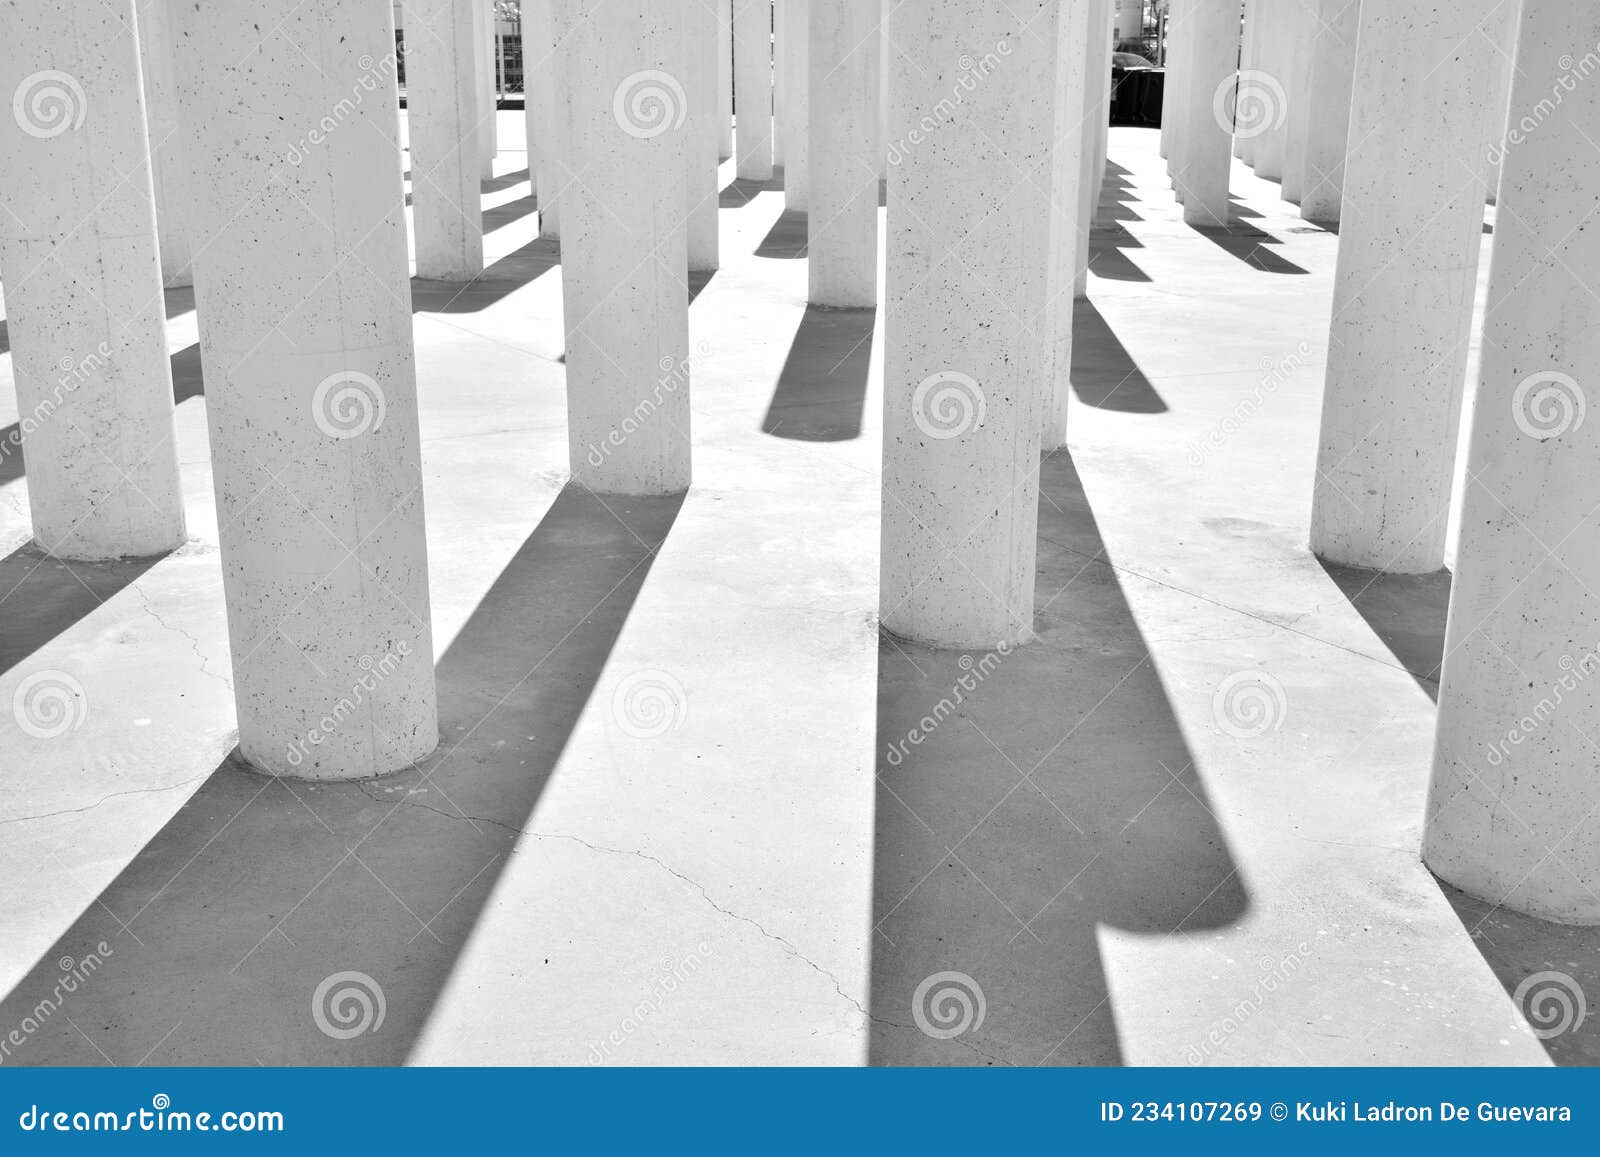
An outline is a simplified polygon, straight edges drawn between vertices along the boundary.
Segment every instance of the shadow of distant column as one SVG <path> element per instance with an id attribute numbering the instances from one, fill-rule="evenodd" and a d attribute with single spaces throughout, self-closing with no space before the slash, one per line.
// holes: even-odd
<path id="1" fill-rule="evenodd" d="M 1068 454 L 1060 450 L 1043 462 L 1036 607 L 1037 641 L 1002 655 L 935 651 L 884 635 L 880 644 L 870 1059 L 873 1064 L 1117 1064 L 1123 1054 L 1095 933 L 1102 924 L 1142 934 L 1177 936 L 1228 926 L 1247 911 L 1247 895 L 1151 656 L 1123 594 Z M 928 1002 L 941 987 L 982 991 L 985 1017 L 951 1038 Z"/>
<path id="2" fill-rule="evenodd" d="M 51 557 L 30 541 L 0 561 L 0 674 L 10 670 L 138 579 L 166 555 L 101 562 L 65 561 Z"/>
<path id="3" fill-rule="evenodd" d="M 1167 406 L 1132 356 L 1091 300 L 1082 298 L 1074 303 L 1071 384 L 1078 400 L 1093 407 L 1127 413 L 1150 414 L 1167 412 Z"/>
<path id="4" fill-rule="evenodd" d="M 808 230 L 808 215 L 805 211 L 785 209 L 779 216 L 755 251 L 755 256 L 773 259 L 799 259 L 807 256 Z"/>
<path id="5" fill-rule="evenodd" d="M 876 311 L 872 309 L 828 309 L 809 305 L 797 330 L 761 427 L 764 433 L 800 441 L 843 441 L 859 437 L 868 376 Z"/>
<path id="6" fill-rule="evenodd" d="M 682 498 L 602 498 L 569 484 L 493 584 L 438 664 L 441 747 L 419 766 L 375 781 L 315 784 L 259 776 L 229 758 L 119 874 L 0 1005 L 0 1024 L 33 1023 L 29 1038 L 6 1058 L 9 1064 L 400 1064 L 406 1060 L 588 702 L 655 558 L 681 508 Z M 319 985 L 339 973 L 360 973 L 382 990 L 385 1016 L 377 1030 L 344 1040 L 320 1027 L 312 1003 Z M 58 958 L 81 960 L 103 940 L 113 950 L 92 978 L 42 1019 L 35 1010 L 58 982 Z"/>
<path id="7" fill-rule="evenodd" d="M 1437 700 L 1452 576 L 1447 569 L 1419 575 L 1391 574 L 1340 565 L 1318 558 L 1319 564 L 1356 610 L 1431 699 Z"/>

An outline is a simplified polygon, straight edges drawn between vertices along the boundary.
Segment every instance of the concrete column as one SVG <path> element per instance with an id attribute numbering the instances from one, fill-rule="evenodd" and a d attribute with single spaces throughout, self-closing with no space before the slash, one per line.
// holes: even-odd
<path id="1" fill-rule="evenodd" d="M 1059 0 L 948 0 L 899 6 L 891 13 L 889 30 L 897 49 L 891 88 L 891 139 L 910 139 L 913 128 L 956 87 L 963 54 L 976 59 L 1005 46 L 1003 62 L 964 96 L 963 115 L 941 123 L 892 167 L 890 176 L 882 547 L 881 624 L 890 632 L 937 646 L 974 647 L 1030 639 L 1032 630 L 1041 420 L 1047 382 L 1048 336 L 1037 323 L 1045 300 L 1049 246 L 1041 243 L 1040 223 L 1048 220 L 1054 109 L 1039 93 L 1054 94 Z"/>
<path id="2" fill-rule="evenodd" d="M 1573 71 L 1572 54 L 1600 43 L 1600 10 L 1565 0 L 1523 0 L 1509 123 L 1531 126 L 1507 143 L 1490 280 L 1481 379 L 1471 430 L 1458 557 L 1453 580 L 1423 852 L 1427 867 L 1449 883 L 1491 903 L 1563 923 L 1600 925 L 1600 786 L 1593 743 L 1600 699 L 1600 608 L 1591 592 L 1600 587 L 1600 558 L 1592 515 L 1600 499 L 1600 420 L 1584 417 L 1600 363 L 1600 311 L 1587 280 L 1600 262 L 1600 234 L 1591 219 L 1600 182 L 1600 159 L 1591 142 L 1600 116 L 1600 90 Z"/>
<path id="3" fill-rule="evenodd" d="M 1501 0 L 1464 0 L 1448 9 L 1403 0 L 1363 0 L 1353 88 L 1344 200 L 1311 527 L 1311 549 L 1333 562 L 1401 573 L 1429 572 L 1441 567 L 1482 226 L 1492 46 L 1481 36 L 1460 34 L 1488 17 Z M 1426 110 L 1427 116 L 1395 115 L 1400 110 Z"/>
<path id="4" fill-rule="evenodd" d="M 740 178 L 762 181 L 771 180 L 773 169 L 771 35 L 771 0 L 734 0 L 736 110 L 738 127 L 737 174 Z"/>
<path id="5" fill-rule="evenodd" d="M 403 12 L 407 36 L 407 89 L 416 276 L 451 281 L 468 281 L 482 273 L 484 266 L 480 183 L 479 109 L 475 14 L 470 0 L 405 0 Z"/>
<path id="6" fill-rule="evenodd" d="M 683 81 L 688 103 L 684 143 L 687 245 L 688 270 L 709 271 L 719 268 L 719 215 L 718 158 L 720 138 L 716 116 L 717 9 L 711 0 L 677 0 L 683 4 L 682 30 L 685 40 Z M 664 93 L 669 100 L 673 95 L 669 87 Z"/>
<path id="7" fill-rule="evenodd" d="M 428 754 L 438 741 L 396 88 L 381 62 L 393 55 L 394 29 L 391 0 L 255 0 L 248 22 L 223 4 L 179 4 L 173 10 L 175 33 L 196 48 L 178 55 L 180 109 L 192 168 L 197 221 L 209 244 L 195 272 L 222 563 L 242 757 L 266 773 L 321 779 L 369 777 L 405 767 Z"/>
<path id="8" fill-rule="evenodd" d="M 1258 66 L 1254 73 L 1241 78 L 1238 101 L 1241 121 L 1247 121 L 1255 135 L 1255 173 L 1263 179 L 1281 181 L 1287 153 L 1286 128 L 1292 54 L 1292 23 L 1289 9 L 1303 0 L 1265 0 L 1263 5 Z"/>
<path id="9" fill-rule="evenodd" d="M 808 65 L 812 115 L 807 118 L 810 189 L 808 252 L 809 302 L 813 305 L 862 309 L 876 305 L 878 198 L 878 79 L 880 24 L 876 7 L 856 0 L 810 0 Z"/>
<path id="10" fill-rule="evenodd" d="M 537 139 L 538 153 L 534 161 L 541 238 L 560 238 L 560 201 L 571 180 L 565 145 L 567 120 L 558 102 L 557 77 L 563 46 L 557 45 L 553 29 L 552 0 L 523 0 L 522 9 L 525 69 L 531 60 L 535 70 L 532 83 L 536 122 L 532 129 Z"/>
<path id="11" fill-rule="evenodd" d="M 1521 15 L 1520 4 L 1509 3 L 1504 6 L 1496 27 L 1485 30 L 1500 51 L 1493 76 L 1495 84 L 1490 97 L 1491 130 L 1494 143 L 1489 151 L 1486 178 L 1488 203 L 1496 203 L 1504 149 L 1503 139 L 1506 135 L 1509 94 L 1512 86 L 1512 71 Z"/>
<path id="12" fill-rule="evenodd" d="M 781 168 L 784 163 L 784 135 L 782 131 L 784 91 L 787 81 L 784 69 L 784 39 L 786 35 L 784 27 L 784 10 L 786 0 L 771 0 L 772 18 L 771 52 L 772 56 L 772 147 L 774 168 Z"/>
<path id="13" fill-rule="evenodd" d="M 1302 218 L 1320 224 L 1336 224 L 1340 218 L 1351 95 L 1359 19 L 1360 5 L 1346 0 L 1319 0 L 1319 20 L 1310 58 L 1310 90 L 1315 94 L 1307 124 L 1304 187 L 1300 202 Z"/>
<path id="14" fill-rule="evenodd" d="M 1085 208 L 1081 194 L 1085 173 L 1084 148 L 1088 135 L 1083 114 L 1088 63 L 1088 29 L 1092 6 L 1089 0 L 1069 0 L 1061 5 L 1058 31 L 1049 230 L 1049 257 L 1043 327 L 1049 335 L 1049 377 L 1042 423 L 1042 449 L 1051 450 L 1065 446 L 1073 343 L 1073 301 L 1083 235 L 1079 223 Z"/>
<path id="15" fill-rule="evenodd" d="M 1185 223 L 1198 226 L 1225 228 L 1229 218 L 1229 185 L 1232 157 L 1232 126 L 1226 116 L 1219 116 L 1217 94 L 1235 84 L 1240 29 L 1238 0 L 1191 0 L 1186 28 L 1191 44 L 1186 63 L 1187 78 L 1181 167 L 1175 178 L 1175 187 L 1181 188 Z"/>
<path id="16" fill-rule="evenodd" d="M 1079 199 L 1077 265 L 1074 283 L 1074 299 L 1086 299 L 1088 266 L 1091 255 L 1090 238 L 1103 181 L 1100 142 L 1107 131 L 1101 122 L 1109 89 L 1108 50 L 1102 42 L 1108 28 L 1111 0 L 1088 0 L 1087 33 L 1083 40 L 1085 67 L 1083 126 L 1084 137 L 1080 159 L 1082 168 L 1078 188 Z"/>
<path id="17" fill-rule="evenodd" d="M 716 71 L 717 117 L 719 148 L 718 161 L 727 161 L 734 155 L 733 122 L 733 0 L 715 0 L 717 7 L 717 58 Z"/>
<path id="18" fill-rule="evenodd" d="M 889 13 L 896 0 L 879 0 L 880 35 L 879 40 L 879 142 L 878 171 L 880 179 L 886 181 L 888 174 L 888 148 L 891 138 L 889 128 L 889 110 L 892 43 L 888 34 Z"/>
<path id="19" fill-rule="evenodd" d="M 686 75 L 684 20 L 689 0 L 554 0 L 555 29 L 563 44 L 560 74 L 569 116 L 567 141 L 576 178 L 564 198 L 562 250 L 570 468 L 575 481 L 596 492 L 662 495 L 684 491 L 691 481 L 685 206 L 687 127 L 683 111 L 684 92 L 674 78 Z"/>
<path id="20" fill-rule="evenodd" d="M 137 0 L 135 7 L 154 192 L 159 251 L 163 281 L 169 288 L 192 285 L 191 259 L 187 228 L 189 213 L 185 204 L 187 182 L 181 136 L 178 125 L 172 55 L 174 50 L 167 7 L 173 0 Z"/>
<path id="21" fill-rule="evenodd" d="M 1099 85 L 1100 111 L 1094 123 L 1096 130 L 1096 152 L 1095 185 L 1097 199 L 1104 182 L 1108 158 L 1111 93 L 1110 72 L 1113 52 L 1112 41 L 1114 13 L 1112 7 L 1112 0 L 1103 0 L 1103 18 L 1095 26 L 1098 30 L 1098 41 L 1091 39 L 1091 44 L 1096 44 L 1099 55 L 1097 76 Z"/>
<path id="22" fill-rule="evenodd" d="M 783 19 L 782 37 L 780 41 L 782 69 L 785 80 L 779 135 L 783 141 L 785 207 L 802 213 L 808 210 L 808 111 L 809 97 L 808 46 L 809 0 L 784 0 L 780 9 Z"/>
<path id="23" fill-rule="evenodd" d="M 1291 0 L 1288 10 L 1290 23 L 1290 57 L 1289 78 L 1286 84 L 1288 99 L 1285 121 L 1284 166 L 1281 187 L 1282 200 L 1299 205 L 1306 183 L 1309 129 L 1314 106 L 1326 99 L 1326 95 L 1315 90 L 1311 83 L 1313 45 L 1320 27 L 1318 6 L 1319 0 Z"/>
<path id="24" fill-rule="evenodd" d="M 1162 118 L 1160 129 L 1160 155 L 1168 161 L 1167 169 L 1169 176 L 1177 170 L 1180 160 L 1177 150 L 1186 122 L 1184 103 L 1187 97 L 1187 53 L 1192 44 L 1191 24 L 1192 7 L 1198 0 L 1174 0 L 1169 12 L 1168 27 L 1169 56 L 1164 80 Z"/>
<path id="25" fill-rule="evenodd" d="M 1259 13 L 1262 0 L 1244 0 L 1240 65 L 1242 72 L 1256 68 L 1256 42 L 1259 25 Z M 1233 138 L 1233 155 L 1249 165 L 1254 154 L 1252 138 L 1235 134 Z M 1359 0 L 1349 5 L 1358 11 Z"/>
<path id="26" fill-rule="evenodd" d="M 185 525 L 173 437 L 172 388 L 167 354 L 143 96 L 129 0 L 111 4 L 0 5 L 0 92 L 10 99 L 0 119 L 0 263 L 35 542 L 60 558 L 89 560 L 158 554 L 184 543 Z"/>
<path id="27" fill-rule="evenodd" d="M 480 97 L 480 130 L 478 134 L 481 178 L 486 181 L 494 177 L 494 159 L 498 153 L 496 81 L 494 49 L 494 28 L 495 14 L 492 0 L 472 0 L 476 5 L 474 31 L 474 38 Z"/>

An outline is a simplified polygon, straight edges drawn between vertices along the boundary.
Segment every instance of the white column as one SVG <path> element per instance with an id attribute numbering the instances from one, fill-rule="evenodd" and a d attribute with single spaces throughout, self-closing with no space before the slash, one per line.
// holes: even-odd
<path id="1" fill-rule="evenodd" d="M 1112 0 L 1103 0 L 1104 8 L 1103 17 L 1098 24 L 1098 76 L 1100 104 L 1099 116 L 1095 119 L 1096 137 L 1096 152 L 1095 185 L 1097 198 L 1104 183 L 1108 159 L 1111 92 L 1110 72 L 1113 52 L 1112 41 L 1114 13 L 1112 9 Z"/>
<path id="2" fill-rule="evenodd" d="M 1087 275 L 1091 252 L 1090 236 L 1098 205 L 1103 176 L 1099 148 L 1104 130 L 1100 123 L 1109 87 L 1109 66 L 1103 67 L 1108 54 L 1102 43 L 1110 13 L 1110 0 L 1088 0 L 1087 33 L 1083 40 L 1086 78 L 1083 89 L 1085 101 L 1082 118 L 1084 136 L 1080 155 L 1081 171 L 1078 187 L 1079 208 L 1078 223 L 1077 266 L 1074 282 L 1074 299 L 1084 299 L 1087 294 Z"/>
<path id="3" fill-rule="evenodd" d="M 714 0 L 717 6 L 717 59 L 716 70 L 717 118 L 719 147 L 718 162 L 729 160 L 733 155 L 734 144 L 733 131 L 733 0 Z"/>
<path id="4" fill-rule="evenodd" d="M 1160 130 L 1160 155 L 1168 161 L 1167 171 L 1170 176 L 1179 167 L 1181 156 L 1179 149 L 1187 117 L 1184 106 L 1187 96 L 1188 54 L 1193 42 L 1191 20 L 1196 0 L 1175 0 L 1169 11 L 1168 26 L 1169 56 L 1164 77 L 1162 119 Z"/>
<path id="5" fill-rule="evenodd" d="M 145 119 L 136 44 L 126 29 L 134 14 L 129 0 L 112 4 L 0 5 L 0 92 L 8 101 L 0 120 L 0 262 L 34 534 L 38 547 L 58 557 L 87 560 L 158 554 L 184 543 L 185 525 L 173 437 L 173 410 Z"/>
<path id="6" fill-rule="evenodd" d="M 878 198 L 878 122 L 880 21 L 875 6 L 856 0 L 810 0 L 808 65 L 811 106 L 807 124 L 811 202 L 808 223 L 808 300 L 813 305 L 863 309 L 876 305 Z"/>
<path id="7" fill-rule="evenodd" d="M 182 139 L 178 126 L 172 54 L 175 50 L 167 9 L 172 0 L 136 0 L 136 10 L 139 50 L 151 161 L 160 259 L 163 281 L 169 287 L 191 286 L 190 249 L 186 225 L 189 214 L 184 203 L 186 184 Z"/>
<path id="8" fill-rule="evenodd" d="M 1571 55 L 1600 43 L 1600 11 L 1565 0 L 1523 0 L 1510 124 L 1531 126 L 1507 145 L 1493 255 L 1480 385 L 1473 417 L 1458 556 L 1453 582 L 1422 858 L 1431 870 L 1451 884 L 1494 904 L 1563 923 L 1600 925 L 1600 785 L 1593 742 L 1600 709 L 1600 556 L 1592 518 L 1600 497 L 1600 420 L 1585 414 L 1600 379 L 1600 313 L 1589 280 L 1600 263 L 1600 234 L 1591 219 L 1600 184 L 1600 156 L 1591 143 L 1600 116 L 1600 91 L 1573 72 Z"/>
<path id="9" fill-rule="evenodd" d="M 1301 202 L 1306 183 L 1309 129 L 1313 107 L 1328 96 L 1312 88 L 1313 44 L 1320 26 L 1317 0 L 1291 0 L 1289 7 L 1290 33 L 1289 78 L 1285 86 L 1288 94 L 1287 114 L 1285 118 L 1284 166 L 1281 184 L 1281 199 L 1297 205 Z"/>
<path id="10" fill-rule="evenodd" d="M 785 0 L 771 0 L 773 28 L 771 38 L 772 70 L 772 148 L 774 168 L 780 168 L 784 163 L 784 135 L 781 127 L 784 120 L 783 104 L 786 82 L 783 57 L 785 36 L 784 19 Z"/>
<path id="11" fill-rule="evenodd" d="M 1083 212 L 1084 149 L 1088 136 L 1084 117 L 1088 30 L 1092 4 L 1089 0 L 1069 0 L 1061 5 L 1058 30 L 1049 229 L 1049 250 L 1043 328 L 1049 336 L 1048 383 L 1042 425 L 1042 448 L 1050 451 L 1066 443 L 1073 340 L 1073 307 L 1081 237 L 1080 218 Z"/>
<path id="12" fill-rule="evenodd" d="M 720 137 L 717 122 L 716 63 L 717 41 L 717 10 L 712 0 L 675 0 L 683 6 L 682 30 L 685 40 L 682 80 L 688 106 L 684 127 L 684 143 L 687 245 L 688 268 L 693 271 L 710 271 L 719 268 L 719 215 L 718 156 Z M 674 95 L 669 88 L 666 95 L 670 100 Z"/>
<path id="13" fill-rule="evenodd" d="M 784 0 L 780 9 L 783 17 L 783 35 L 780 41 L 782 66 L 785 82 L 779 134 L 782 139 L 785 203 L 786 209 L 804 212 L 808 210 L 808 113 L 809 95 L 808 46 L 809 0 Z"/>
<path id="14" fill-rule="evenodd" d="M 1351 95 L 1359 19 L 1360 5 L 1346 0 L 1320 0 L 1318 30 L 1312 46 L 1310 88 L 1314 95 L 1307 126 L 1304 189 L 1300 203 L 1302 217 L 1308 221 L 1335 225 L 1340 218 Z"/>
<path id="15" fill-rule="evenodd" d="M 1049 245 L 1041 243 L 1040 224 L 1050 219 L 1049 186 L 1054 117 L 1050 94 L 1054 93 L 1058 0 L 949 0 L 936 4 L 902 4 L 889 17 L 897 53 L 892 82 L 891 138 L 914 143 L 890 174 L 881 597 L 881 625 L 896 634 L 941 647 L 992 646 L 1032 637 L 1041 415 L 1045 399 L 1048 337 L 1036 324 L 1045 298 Z M 1003 62 L 965 96 L 963 115 L 940 124 L 918 141 L 911 134 L 929 110 L 956 88 L 962 54 L 979 59 L 1002 45 L 1007 49 Z"/>
<path id="16" fill-rule="evenodd" d="M 1185 114 L 1182 137 L 1181 165 L 1174 178 L 1175 187 L 1181 189 L 1184 220 L 1189 225 L 1226 228 L 1229 217 L 1229 186 L 1232 158 L 1232 129 L 1227 117 L 1218 115 L 1217 93 L 1235 85 L 1240 25 L 1238 0 L 1190 0 L 1185 28 L 1191 43 L 1186 62 L 1187 94 L 1182 104 Z"/>
<path id="17" fill-rule="evenodd" d="M 476 4 L 474 36 L 480 98 L 480 130 L 478 134 L 479 145 L 480 171 L 483 180 L 490 180 L 494 175 L 494 159 L 498 151 L 494 46 L 495 13 L 492 0 L 472 0 Z"/>
<path id="18" fill-rule="evenodd" d="M 1485 34 L 1491 35 L 1499 52 L 1495 61 L 1493 74 L 1494 86 L 1490 98 L 1492 146 L 1488 154 L 1486 176 L 1488 203 L 1495 204 L 1501 175 L 1501 162 L 1505 146 L 1503 142 L 1507 127 L 1508 102 L 1513 79 L 1512 74 L 1522 6 L 1517 3 L 1507 3 L 1495 27 L 1485 30 Z"/>
<path id="19" fill-rule="evenodd" d="M 1240 115 L 1248 111 L 1252 125 L 1262 126 L 1254 139 L 1255 173 L 1266 180 L 1281 181 L 1286 158 L 1286 135 L 1292 50 L 1290 6 L 1299 4 L 1303 0 L 1264 0 L 1260 33 L 1259 62 L 1253 75 L 1240 79 Z"/>
<path id="20" fill-rule="evenodd" d="M 687 0 L 555 0 L 555 29 L 563 44 L 560 75 L 569 115 L 568 140 L 575 180 L 564 197 L 562 249 L 570 467 L 574 481 L 596 492 L 662 495 L 686 490 L 691 480 L 685 206 L 685 152 L 690 135 L 676 78 L 685 74 L 683 19 Z"/>
<path id="21" fill-rule="evenodd" d="M 1259 13 L 1262 0 L 1244 0 L 1240 65 L 1241 72 L 1255 69 L 1256 42 L 1259 25 Z M 1233 140 L 1233 154 L 1248 165 L 1253 157 L 1253 143 L 1251 138 L 1235 133 Z M 1349 6 L 1358 11 L 1359 0 Z"/>
<path id="22" fill-rule="evenodd" d="M 879 135 L 878 171 L 880 179 L 886 181 L 888 174 L 888 146 L 891 139 L 889 127 L 889 113 L 892 43 L 888 34 L 889 13 L 896 0 L 878 0 L 880 28 L 879 45 Z"/>
<path id="23" fill-rule="evenodd" d="M 403 768 L 430 753 L 438 739 L 396 91 L 390 68 L 395 31 L 390 0 L 255 0 L 248 22 L 221 4 L 180 4 L 173 9 L 175 32 L 197 48 L 178 55 L 180 109 L 193 173 L 197 221 L 209 242 L 195 273 L 224 585 L 243 758 L 267 773 L 321 779 L 368 777 Z"/>
<path id="24" fill-rule="evenodd" d="M 541 238 L 556 239 L 560 237 L 560 201 L 571 180 L 564 143 L 567 131 L 567 120 L 557 82 L 561 54 L 566 49 L 556 44 L 553 28 L 552 0 L 523 0 L 522 11 L 524 46 L 524 67 L 534 69 L 531 85 L 536 122 L 531 131 L 535 134 L 538 154 L 531 163 L 535 169 Z"/>
<path id="25" fill-rule="evenodd" d="M 737 175 L 742 178 L 761 181 L 770 180 L 773 171 L 771 46 L 770 41 L 771 0 L 734 0 L 734 18 L 737 136 Z"/>
<path id="26" fill-rule="evenodd" d="M 1501 0 L 1464 0 L 1449 9 L 1403 0 L 1363 0 L 1354 80 L 1344 198 L 1310 538 L 1312 550 L 1333 562 L 1401 573 L 1429 572 L 1441 567 L 1482 226 L 1484 190 L 1482 158 L 1487 147 L 1489 71 L 1493 49 L 1484 37 L 1460 35 L 1487 17 Z"/>
<path id="27" fill-rule="evenodd" d="M 451 281 L 468 281 L 482 273 L 484 266 L 480 186 L 479 107 L 474 11 L 468 0 L 404 0 L 407 54 L 407 92 L 416 276 Z"/>

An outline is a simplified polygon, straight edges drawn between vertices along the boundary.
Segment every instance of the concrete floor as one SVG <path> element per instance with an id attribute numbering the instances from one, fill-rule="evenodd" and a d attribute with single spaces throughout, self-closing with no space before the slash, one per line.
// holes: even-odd
<path id="1" fill-rule="evenodd" d="M 29 737 L 0 716 L 0 1039 L 104 940 L 100 968 L 3 1058 L 6 1063 L 1546 1064 L 1600 1061 L 1596 1018 L 1547 1041 L 1538 1039 L 1510 994 L 1532 972 L 1567 971 L 1600 999 L 1600 931 L 1542 925 L 1442 889 L 1417 859 L 1448 575 L 1403 580 L 1325 569 L 1304 550 L 1336 237 L 1302 223 L 1271 185 L 1236 167 L 1239 220 L 1223 235 L 1183 226 L 1149 130 L 1114 129 L 1087 301 L 1077 306 L 1071 447 L 1043 463 L 1036 643 L 1006 655 L 935 653 L 877 633 L 881 316 L 806 310 L 802 222 L 782 213 L 782 192 L 723 179 L 723 269 L 702 284 L 691 308 L 696 485 L 684 500 L 604 500 L 567 487 L 558 255 L 536 232 L 521 154 L 503 152 L 485 197 L 491 271 L 472 287 L 413 283 L 443 744 L 423 766 L 388 779 L 335 786 L 263 779 L 231 762 L 234 726 L 192 298 L 168 294 L 191 543 L 157 562 L 61 565 L 28 547 L 25 471 L 0 458 L 0 702 L 40 671 L 69 674 L 84 690 L 81 725 L 54 740 Z M 312 1011 L 318 984 L 343 970 L 365 973 L 383 991 L 382 1025 L 346 1040 L 321 1032 Z M 928 976 L 964 972 L 983 992 L 983 1023 L 950 1040 L 920 1030 L 912 997 Z M 1254 736 L 1213 707 L 1239 674 L 1265 690 L 1272 725 Z M 642 688 L 667 709 L 643 725 L 629 710 Z M 0 428 L 16 419 L 12 390 L 0 388 Z M 501 140 L 521 141 L 518 114 L 502 114 Z"/>

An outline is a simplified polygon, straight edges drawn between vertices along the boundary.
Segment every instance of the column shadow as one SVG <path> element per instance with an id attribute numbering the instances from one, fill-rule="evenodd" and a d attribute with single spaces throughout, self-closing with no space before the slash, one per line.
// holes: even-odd
<path id="1" fill-rule="evenodd" d="M 7 1060 L 22 1064 L 403 1064 L 421 1032 L 594 689 L 659 549 L 670 532 L 683 498 L 601 498 L 569 483 L 493 584 L 437 665 L 441 747 L 417 767 L 377 780 L 327 784 L 271 779 L 226 759 L 0 1004 L 0 1024 L 33 1020 L 37 1030 Z M 377 1030 L 344 1040 L 320 1027 L 312 1005 L 317 988 L 337 973 L 360 973 L 382 991 L 384 1015 Z M 93 977 L 46 1019 L 33 1012 L 59 981 L 58 958 L 81 959 L 103 941 L 113 950 Z"/>
<path id="2" fill-rule="evenodd" d="M 560 264 L 559 240 L 538 237 L 494 262 L 469 283 L 451 282 L 413 277 L 411 283 L 413 312 L 453 314 L 478 312 L 498 302 Z"/>
<path id="3" fill-rule="evenodd" d="M 482 216 L 482 233 L 487 234 L 513 223 L 536 212 L 538 207 L 536 196 L 531 194 L 483 211 Z"/>
<path id="4" fill-rule="evenodd" d="M 1446 569 L 1423 575 L 1392 574 L 1340 565 L 1318 558 L 1318 563 L 1351 604 L 1431 699 L 1437 703 L 1452 575 Z"/>
<path id="5" fill-rule="evenodd" d="M 1205 238 L 1224 252 L 1240 260 L 1250 267 L 1266 273 L 1290 275 L 1309 275 L 1309 271 L 1272 250 L 1270 246 L 1283 244 L 1280 240 L 1258 228 L 1244 223 L 1231 212 L 1228 227 L 1190 226 L 1196 234 Z"/>
<path id="6" fill-rule="evenodd" d="M 781 170 L 775 169 L 773 177 L 763 181 L 737 177 L 719 191 L 719 208 L 741 208 L 750 203 L 758 195 L 763 192 L 782 192 Z"/>
<path id="7" fill-rule="evenodd" d="M 1037 641 L 1000 656 L 933 650 L 883 635 L 880 642 L 870 1059 L 872 1064 L 1119 1064 L 1123 1056 L 1096 935 L 1102 925 L 1151 936 L 1178 936 L 1226 927 L 1244 916 L 1249 900 L 1175 715 L 1111 564 L 1069 454 L 1062 450 L 1043 459 L 1036 604 Z M 985 1018 L 951 1039 L 941 1039 L 930 984 L 980 988 Z"/>
<path id="8" fill-rule="evenodd" d="M 1168 407 L 1103 316 L 1089 298 L 1074 301 L 1071 385 L 1080 402 L 1097 408 L 1129 413 L 1150 414 L 1167 412 Z"/>
<path id="9" fill-rule="evenodd" d="M 785 209 L 779 216 L 755 251 L 755 257 L 789 259 L 803 258 L 807 256 L 808 226 L 808 214 L 802 211 Z"/>
<path id="10" fill-rule="evenodd" d="M 763 433 L 799 441 L 844 441 L 859 437 L 870 362 L 876 309 L 828 309 L 809 305 L 796 332 L 761 428 Z"/>
<path id="11" fill-rule="evenodd" d="M 8 671 L 69 629 L 151 569 L 164 555 L 99 562 L 66 561 L 50 556 L 31 541 L 0 560 L 0 673 Z"/>

